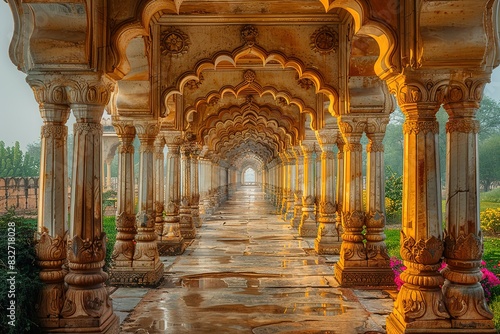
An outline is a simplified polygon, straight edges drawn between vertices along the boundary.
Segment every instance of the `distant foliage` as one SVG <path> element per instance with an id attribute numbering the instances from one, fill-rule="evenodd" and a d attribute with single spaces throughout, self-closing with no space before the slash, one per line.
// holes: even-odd
<path id="1" fill-rule="evenodd" d="M 388 166 L 386 169 L 385 198 L 387 199 L 386 204 L 386 214 L 390 220 L 397 220 L 401 215 L 402 208 L 403 190 L 403 178 L 395 172 Z"/>
<path id="2" fill-rule="evenodd" d="M 500 188 L 496 188 L 488 192 L 481 193 L 480 198 L 481 201 L 491 202 L 496 203 L 500 203 Z"/>
<path id="3" fill-rule="evenodd" d="M 34 157 L 27 153 L 23 153 L 17 140 L 13 147 L 7 147 L 3 141 L 0 141 L 0 177 L 16 177 L 39 176 L 39 165 L 40 157 Z"/>
<path id="4" fill-rule="evenodd" d="M 485 211 L 481 212 L 480 217 L 481 225 L 481 229 L 486 232 L 493 234 L 497 234 L 500 233 L 500 209 L 486 209 Z"/>

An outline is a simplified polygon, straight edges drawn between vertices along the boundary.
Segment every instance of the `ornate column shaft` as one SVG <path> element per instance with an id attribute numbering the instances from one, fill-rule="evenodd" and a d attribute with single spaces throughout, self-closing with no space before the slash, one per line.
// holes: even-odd
<path id="1" fill-rule="evenodd" d="M 342 221 L 343 208 L 344 188 L 344 151 L 345 143 L 343 139 L 341 134 L 339 133 L 337 140 L 338 153 L 337 154 L 337 163 L 336 186 L 335 190 L 336 206 L 336 228 L 339 232 L 340 236 L 344 235 L 343 234 Z"/>
<path id="2" fill-rule="evenodd" d="M 468 79 L 452 82 L 449 88 L 444 107 L 449 115 L 449 120 L 446 125 L 447 139 L 447 165 L 446 232 L 444 254 L 447 267 L 442 271 L 445 281 L 442 289 L 444 296 L 444 302 L 451 317 L 451 324 L 453 329 L 466 329 L 471 333 L 488 330 L 493 334 L 495 330 L 492 321 L 493 316 L 486 303 L 483 289 L 480 283 L 482 276 L 480 269 L 483 250 L 483 243 L 479 217 L 479 190 L 477 140 L 479 125 L 475 118 L 485 81 Z"/>
<path id="3" fill-rule="evenodd" d="M 102 127 L 100 122 L 105 106 L 108 102 L 113 85 L 100 78 L 90 76 L 73 76 L 68 88 L 71 105 L 76 121 L 73 132 L 74 136 L 73 167 L 71 192 L 70 225 L 68 241 L 68 262 L 69 272 L 65 277 L 67 288 L 64 305 L 61 314 L 60 326 L 72 332 L 93 332 L 112 333 L 118 331 L 118 317 L 114 314 L 109 294 L 104 284 L 108 276 L 102 269 L 105 263 L 106 245 L 106 237 L 102 225 Z"/>
<path id="4" fill-rule="evenodd" d="M 290 178 L 288 165 L 289 167 L 289 162 L 288 157 L 285 152 L 281 153 L 280 152 L 282 174 L 282 180 L 281 178 L 282 186 L 282 198 L 280 208 L 280 213 L 283 220 L 285 220 L 287 208 L 289 189 L 289 178 Z"/>
<path id="5" fill-rule="evenodd" d="M 200 195 L 199 190 L 199 156 L 201 149 L 195 145 L 191 151 L 191 175 L 192 179 L 191 186 L 191 208 L 193 224 L 197 227 L 201 227 L 202 222 L 199 216 L 200 215 L 199 210 Z"/>
<path id="6" fill-rule="evenodd" d="M 291 222 L 291 226 L 298 228 L 302 217 L 302 208 L 303 186 L 304 182 L 303 179 L 304 163 L 302 150 L 300 146 L 296 146 L 294 150 L 296 167 L 295 167 L 297 172 L 295 181 L 294 204 L 294 216 Z"/>
<path id="7" fill-rule="evenodd" d="M 134 158 L 134 150 L 133 141 L 135 137 L 135 128 L 131 122 L 118 121 L 114 121 L 113 124 L 121 145 L 118 150 L 118 182 L 117 201 L 116 224 L 117 234 L 112 256 L 113 262 L 113 266 L 110 271 L 110 281 L 114 284 L 134 284 L 134 275 L 131 268 L 135 249 L 136 222 L 135 215 Z"/>
<path id="8" fill-rule="evenodd" d="M 183 238 L 188 239 L 193 239 L 196 234 L 195 227 L 193 223 L 191 205 L 191 148 L 190 144 L 183 144 L 181 147 L 181 155 L 182 185 L 182 191 L 180 207 L 180 224 L 181 234 Z"/>
<path id="9" fill-rule="evenodd" d="M 317 135 L 322 150 L 321 157 L 321 192 L 319 216 L 318 219 L 319 225 L 317 237 L 315 241 L 315 249 L 318 254 L 340 254 L 341 240 L 337 227 L 336 220 L 335 191 L 335 155 L 334 151 L 337 138 L 337 134 L 338 130 L 329 130 L 321 130 Z"/>
<path id="10" fill-rule="evenodd" d="M 287 176 L 288 174 L 287 183 L 287 197 L 286 210 L 284 218 L 285 221 L 289 221 L 291 222 L 294 216 L 294 204 L 295 200 L 294 197 L 296 178 L 296 162 L 295 155 L 292 148 L 286 152 L 287 158 Z"/>
<path id="11" fill-rule="evenodd" d="M 449 315 L 446 310 L 440 286 L 445 282 L 438 270 L 441 264 L 441 259 L 444 249 L 442 237 L 440 167 L 439 162 L 438 137 L 439 127 L 435 115 L 440 105 L 439 98 L 442 93 L 442 87 L 433 87 L 433 80 L 426 80 L 426 86 L 418 81 L 413 81 L 400 78 L 401 81 L 392 83 L 391 88 L 397 92 L 399 104 L 407 118 L 403 126 L 404 139 L 403 182 L 403 199 L 401 241 L 401 253 L 406 269 L 400 276 L 404 283 L 398 295 L 394 309 L 387 321 L 387 330 L 391 333 L 406 333 L 409 329 L 432 332 L 436 330 L 443 331 L 450 327 Z"/>
<path id="12" fill-rule="evenodd" d="M 65 289 L 64 284 L 64 277 L 67 272 L 63 267 L 67 254 L 66 250 L 67 218 L 67 128 L 66 123 L 70 113 L 70 109 L 64 88 L 53 83 L 57 82 L 41 77 L 28 76 L 27 80 L 33 90 L 36 99 L 39 104 L 39 110 L 44 123 L 41 128 L 41 146 L 38 213 L 38 228 L 37 243 L 35 247 L 36 257 L 36 263 L 40 270 L 39 276 L 42 283 L 37 310 L 38 320 L 43 329 L 60 328 L 59 318 L 64 302 Z"/>
<path id="13" fill-rule="evenodd" d="M 343 161 L 344 184 L 342 214 L 343 238 L 340 255 L 340 259 L 335 266 L 335 274 L 336 278 L 342 286 L 361 285 L 366 285 L 366 275 L 370 275 L 367 269 L 367 262 L 364 242 L 363 229 L 365 216 L 363 206 L 362 147 L 360 140 L 364 130 L 365 122 L 356 116 L 339 118 L 339 127 L 345 141 Z"/>
<path id="14" fill-rule="evenodd" d="M 155 214 L 155 231 L 158 237 L 158 241 L 164 240 L 162 239 L 169 231 L 164 229 L 164 221 L 163 217 L 165 196 L 164 195 L 165 188 L 164 181 L 164 152 L 165 142 L 163 138 L 159 135 L 154 142 L 154 176 L 155 184 L 154 182 Z"/>
<path id="15" fill-rule="evenodd" d="M 164 268 L 163 264 L 160 260 L 157 245 L 157 235 L 155 232 L 155 217 L 156 219 L 154 183 L 155 181 L 154 150 L 155 152 L 154 142 L 158 134 L 158 126 L 156 122 L 148 121 L 135 123 L 135 125 L 138 137 L 140 141 L 139 191 L 138 196 L 138 211 L 136 218 L 137 234 L 135 238 L 136 242 L 133 263 L 134 271 L 137 275 L 137 285 L 156 285 L 161 281 Z"/>
<path id="16" fill-rule="evenodd" d="M 366 232 L 365 236 L 366 242 L 365 246 L 367 257 L 367 263 L 371 273 L 376 273 L 378 277 L 376 282 L 380 285 L 394 285 L 394 275 L 390 266 L 390 260 L 385 242 L 386 237 L 384 232 L 385 226 L 385 173 L 383 140 L 386 126 L 389 120 L 388 116 L 381 117 L 372 117 L 368 119 L 367 128 L 367 136 L 369 140 L 367 147 L 367 171 L 366 184 L 367 202 L 365 218 Z"/>
<path id="17" fill-rule="evenodd" d="M 158 247 L 160 255 L 178 255 L 183 253 L 183 238 L 180 229 L 180 218 L 179 214 L 180 198 L 180 184 L 181 180 L 180 163 L 180 138 L 174 134 L 165 134 L 168 149 L 167 156 L 167 192 L 165 210 L 165 220 L 164 229 L 167 233 L 163 236 L 162 241 L 158 243 Z"/>
<path id="18" fill-rule="evenodd" d="M 307 143 L 302 141 L 301 146 L 304 157 L 303 191 L 302 204 L 302 215 L 299 227 L 299 235 L 305 237 L 316 237 L 318 230 L 315 211 L 315 178 L 316 156 L 315 146 L 313 142 L 309 141 Z"/>

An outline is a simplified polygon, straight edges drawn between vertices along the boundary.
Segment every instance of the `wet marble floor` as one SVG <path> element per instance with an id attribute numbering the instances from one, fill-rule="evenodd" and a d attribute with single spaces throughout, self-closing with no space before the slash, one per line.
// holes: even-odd
<path id="1" fill-rule="evenodd" d="M 264 200 L 264 195 L 258 187 L 245 186 L 241 188 L 211 216 L 206 218 L 196 237 L 187 248 L 183 255 L 171 257 L 162 257 L 165 267 L 164 281 L 158 288 L 146 289 L 118 288 L 112 295 L 115 310 L 122 320 L 121 333 L 213 333 L 246 333 L 263 334 L 286 333 L 290 334 L 365 333 L 385 333 L 385 319 L 392 310 L 393 302 L 387 291 L 347 289 L 339 287 L 333 275 L 333 265 L 337 260 L 338 256 L 318 256 L 314 251 L 314 239 L 298 237 L 297 231 L 275 214 L 273 207 Z"/>

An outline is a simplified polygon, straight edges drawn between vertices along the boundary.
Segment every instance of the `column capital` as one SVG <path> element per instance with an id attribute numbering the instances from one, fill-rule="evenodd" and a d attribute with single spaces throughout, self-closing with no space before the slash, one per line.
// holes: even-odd
<path id="1" fill-rule="evenodd" d="M 40 105 L 47 104 L 69 104 L 69 102 L 66 87 L 66 81 L 65 76 L 60 75 L 42 74 L 31 74 L 26 77 L 27 84 L 28 83 L 33 91 L 35 99 Z"/>
<path id="2" fill-rule="evenodd" d="M 103 106 L 107 105 L 116 86 L 116 82 L 103 75 L 95 74 L 75 74 L 70 77 L 67 82 L 67 95 L 70 104 L 77 104 L 96 105 Z"/>
<path id="3" fill-rule="evenodd" d="M 112 124 L 118 137 L 121 141 L 130 141 L 130 143 L 134 139 L 136 134 L 136 130 L 132 122 L 131 121 L 127 121 L 113 120 Z"/>
<path id="4" fill-rule="evenodd" d="M 339 130 L 336 126 L 336 128 L 324 128 L 320 130 L 316 131 L 316 137 L 318 142 L 321 147 L 322 149 L 324 145 L 332 145 L 336 144 L 338 133 L 339 135 Z"/>
<path id="5" fill-rule="evenodd" d="M 177 146 L 177 147 L 181 145 L 183 141 L 182 140 L 180 131 L 166 131 L 161 133 L 165 134 L 163 136 L 165 140 L 165 142 L 168 147 L 173 146 Z"/>
<path id="6" fill-rule="evenodd" d="M 146 121 L 142 122 L 137 122 L 134 124 L 136 129 L 137 135 L 141 142 L 144 141 L 150 141 L 154 142 L 158 134 L 159 130 L 159 129 L 158 125 L 156 121 Z"/>

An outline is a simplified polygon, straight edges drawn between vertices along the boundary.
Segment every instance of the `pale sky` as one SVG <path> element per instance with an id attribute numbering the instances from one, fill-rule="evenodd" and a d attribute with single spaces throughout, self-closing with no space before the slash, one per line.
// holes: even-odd
<path id="1" fill-rule="evenodd" d="M 0 4 L 0 113 L 0 141 L 4 141 L 7 146 L 11 146 L 17 141 L 19 141 L 23 150 L 29 144 L 40 140 L 40 129 L 42 122 L 39 112 L 37 103 L 29 86 L 25 81 L 26 75 L 18 70 L 11 61 L 8 54 L 9 46 L 12 37 L 13 29 L 13 21 L 11 12 L 8 4 L 2 1 Z M 485 87 L 485 94 L 495 99 L 500 100 L 500 67 L 493 72 L 492 78 L 492 82 Z"/>

